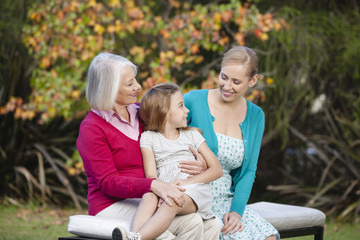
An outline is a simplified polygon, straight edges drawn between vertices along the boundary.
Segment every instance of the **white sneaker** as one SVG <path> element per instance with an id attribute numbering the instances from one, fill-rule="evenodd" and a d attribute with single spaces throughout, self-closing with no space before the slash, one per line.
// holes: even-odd
<path id="1" fill-rule="evenodd" d="M 141 235 L 138 233 L 132 232 L 128 232 L 122 227 L 121 226 L 114 228 L 114 229 L 112 233 L 112 240 L 141 240 Z"/>
<path id="2" fill-rule="evenodd" d="M 140 233 L 131 232 L 127 232 L 127 240 L 141 240 L 141 236 Z"/>

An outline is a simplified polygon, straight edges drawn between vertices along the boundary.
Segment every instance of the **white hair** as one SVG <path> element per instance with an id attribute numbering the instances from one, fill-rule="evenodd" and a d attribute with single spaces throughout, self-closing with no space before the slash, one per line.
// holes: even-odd
<path id="1" fill-rule="evenodd" d="M 88 71 L 86 91 L 86 97 L 89 104 L 93 109 L 102 110 L 112 110 L 115 102 L 119 87 L 120 80 L 122 79 L 123 72 L 125 66 L 131 66 L 137 75 L 137 67 L 131 62 L 128 59 L 121 56 L 109 53 L 103 52 L 94 57 L 90 64 Z"/>

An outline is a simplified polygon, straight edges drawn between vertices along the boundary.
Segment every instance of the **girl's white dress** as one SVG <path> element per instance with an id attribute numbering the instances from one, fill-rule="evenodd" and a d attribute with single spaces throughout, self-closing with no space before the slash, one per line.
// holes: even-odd
<path id="1" fill-rule="evenodd" d="M 178 139 L 173 140 L 169 140 L 159 133 L 154 131 L 146 131 L 142 133 L 140 140 L 140 147 L 149 149 L 154 153 L 157 171 L 157 178 L 166 182 L 170 182 L 176 179 L 187 179 L 190 175 L 182 172 L 178 167 L 179 161 L 196 161 L 195 157 L 189 149 L 190 145 L 196 149 L 198 149 L 205 140 L 199 132 L 195 130 L 187 130 L 185 131 L 180 131 Z M 211 188 L 209 183 L 198 183 L 181 186 L 186 189 L 185 193 L 191 197 L 198 207 L 198 212 L 205 220 L 216 216 L 211 211 L 212 201 Z"/>

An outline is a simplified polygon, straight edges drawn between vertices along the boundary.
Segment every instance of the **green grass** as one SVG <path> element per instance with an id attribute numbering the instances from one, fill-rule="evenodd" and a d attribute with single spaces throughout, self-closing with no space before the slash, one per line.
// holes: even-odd
<path id="1" fill-rule="evenodd" d="M 67 228 L 69 217 L 70 215 L 81 214 L 87 214 L 87 211 L 79 211 L 72 209 L 59 209 L 47 207 L 35 207 L 32 205 L 25 205 L 20 208 L 13 205 L 9 206 L 0 205 L 0 240 L 52 240 L 58 239 L 58 237 L 71 236 L 72 234 L 68 233 Z"/>
<path id="2" fill-rule="evenodd" d="M 73 235 L 67 232 L 67 227 L 69 216 L 77 214 L 87 214 L 86 210 L 82 211 L 78 211 L 74 209 L 61 209 L 46 207 L 36 207 L 30 204 L 23 206 L 20 208 L 13 205 L 10 206 L 0 205 L 0 240 L 50 240 L 55 240 L 59 237 L 69 236 Z M 325 233 L 324 240 L 360 240 L 360 223 L 336 223 L 328 220 L 325 226 Z M 314 236 L 305 236 L 307 237 L 287 238 L 290 240 L 313 240 Z"/>
<path id="3" fill-rule="evenodd" d="M 325 225 L 324 240 L 360 240 L 360 223 L 355 224 L 351 223 L 336 223 L 331 221 L 327 221 Z M 314 236 L 302 236 L 304 237 L 288 238 L 286 239 L 290 240 L 314 240 Z"/>

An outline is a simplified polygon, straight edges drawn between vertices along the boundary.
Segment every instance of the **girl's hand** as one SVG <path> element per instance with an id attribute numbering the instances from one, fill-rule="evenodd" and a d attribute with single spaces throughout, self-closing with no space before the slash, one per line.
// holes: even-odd
<path id="1" fill-rule="evenodd" d="M 180 168 L 182 172 L 187 173 L 191 175 L 195 175 L 199 174 L 203 172 L 207 169 L 207 165 L 205 160 L 203 157 L 197 150 L 190 146 L 189 149 L 194 155 L 197 161 L 181 161 L 179 165 L 177 166 Z"/>
<path id="2" fill-rule="evenodd" d="M 159 197 L 163 199 L 163 200 L 167 205 L 172 206 L 172 202 L 169 200 L 172 199 L 180 207 L 184 204 L 185 200 L 183 192 L 185 191 L 185 189 L 179 186 L 159 180 L 156 179 L 152 181 L 151 185 L 150 190 Z"/>
<path id="3" fill-rule="evenodd" d="M 238 231 L 240 232 L 244 230 L 244 227 L 242 223 L 241 222 L 241 216 L 237 213 L 235 212 L 225 213 L 223 220 L 224 222 L 224 226 L 221 230 L 222 234 L 225 235 L 230 232 L 230 234 L 233 234 Z"/>

